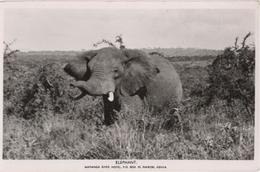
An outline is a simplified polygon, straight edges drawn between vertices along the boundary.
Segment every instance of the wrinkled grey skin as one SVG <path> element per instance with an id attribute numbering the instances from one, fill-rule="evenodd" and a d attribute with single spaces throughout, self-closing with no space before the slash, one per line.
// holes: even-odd
<path id="1" fill-rule="evenodd" d="M 152 109 L 162 108 L 170 104 L 176 107 L 182 98 L 182 85 L 179 76 L 170 62 L 164 58 L 157 55 L 149 55 L 139 50 L 123 49 L 109 47 L 97 50 L 89 51 L 81 55 L 81 60 L 77 63 L 69 63 L 64 68 L 65 72 L 77 80 L 71 85 L 80 89 L 82 93 L 73 99 L 80 99 L 86 95 L 99 96 L 103 96 L 104 104 L 105 121 L 103 122 L 107 125 L 114 123 L 113 114 L 114 110 L 120 111 L 123 97 L 133 96 L 137 95 L 144 101 L 146 105 Z M 115 98 L 111 103 L 108 99 L 108 92 L 114 92 Z"/>

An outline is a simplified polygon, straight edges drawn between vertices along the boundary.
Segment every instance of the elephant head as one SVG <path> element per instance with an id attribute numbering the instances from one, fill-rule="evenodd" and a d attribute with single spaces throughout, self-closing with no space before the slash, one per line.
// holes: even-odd
<path id="1" fill-rule="evenodd" d="M 99 50 L 87 52 L 82 54 L 80 58 L 85 60 L 85 63 L 71 63 L 67 64 L 64 68 L 65 72 L 74 77 L 78 81 L 72 84 L 74 86 L 79 88 L 84 94 L 95 95 L 97 96 L 102 95 L 108 95 L 109 99 L 112 101 L 115 92 L 125 95 L 132 96 L 139 93 L 140 89 L 144 87 L 153 77 L 159 70 L 149 62 L 149 58 L 143 52 L 136 50 L 120 50 L 116 48 L 104 48 Z"/>
<path id="2" fill-rule="evenodd" d="M 128 96 L 139 95 L 142 99 L 145 95 L 145 88 L 148 83 L 154 78 L 159 71 L 159 69 L 155 67 L 148 57 L 144 52 L 138 50 L 120 49 L 110 47 L 97 50 L 86 52 L 79 57 L 84 60 L 79 63 L 69 63 L 64 67 L 64 71 L 68 74 L 74 77 L 77 81 L 71 84 L 71 85 L 80 89 L 82 93 L 74 99 L 79 99 L 86 95 L 86 94 L 96 96 L 103 96 L 105 112 L 105 123 L 110 124 L 112 120 L 111 114 L 113 109 L 120 110 L 120 105 L 118 97 L 123 96 Z"/>

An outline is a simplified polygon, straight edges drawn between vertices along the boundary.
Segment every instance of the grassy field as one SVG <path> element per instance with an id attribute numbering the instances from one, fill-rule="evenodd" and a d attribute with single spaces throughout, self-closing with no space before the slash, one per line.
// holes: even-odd
<path id="1" fill-rule="evenodd" d="M 254 120 L 244 120 L 246 111 L 237 101 L 232 108 L 226 106 L 221 100 L 217 100 L 210 106 L 199 108 L 198 103 L 201 98 L 190 95 L 197 85 L 205 83 L 208 75 L 206 68 L 212 61 L 197 61 L 173 62 L 180 75 L 183 84 L 185 100 L 180 107 L 181 123 L 172 116 L 169 108 L 159 114 L 152 114 L 146 111 L 134 112 L 130 110 L 121 111 L 118 115 L 119 120 L 114 125 L 107 127 L 102 125 L 103 117 L 102 102 L 100 98 L 87 96 L 79 101 L 72 101 L 68 95 L 73 94 L 75 90 L 71 90 L 69 86 L 70 79 L 61 69 L 62 63 L 70 59 L 52 60 L 48 58 L 27 57 L 25 53 L 22 58 L 18 56 L 4 65 L 4 102 L 3 125 L 3 159 L 10 159 L 189 159 L 246 160 L 254 158 Z M 46 86 L 46 78 L 54 87 L 49 90 Z"/>

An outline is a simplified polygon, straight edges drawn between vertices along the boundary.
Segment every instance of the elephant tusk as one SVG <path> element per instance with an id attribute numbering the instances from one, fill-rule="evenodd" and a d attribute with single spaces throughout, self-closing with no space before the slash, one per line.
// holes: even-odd
<path id="1" fill-rule="evenodd" d="M 111 102 L 115 101 L 114 100 L 114 93 L 113 92 L 109 92 L 108 95 L 108 100 Z"/>

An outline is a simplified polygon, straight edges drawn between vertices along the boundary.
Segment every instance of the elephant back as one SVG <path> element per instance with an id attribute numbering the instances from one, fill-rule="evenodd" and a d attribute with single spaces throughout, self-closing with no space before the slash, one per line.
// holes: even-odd
<path id="1" fill-rule="evenodd" d="M 150 57 L 151 61 L 156 68 L 157 68 L 159 72 L 148 85 L 147 88 L 147 99 L 150 105 L 154 107 L 157 107 L 161 108 L 165 106 L 168 106 L 177 107 L 182 98 L 183 94 L 182 86 L 180 78 L 178 74 L 173 66 L 170 61 L 164 58 L 157 55 L 153 55 L 151 56 Z"/>

